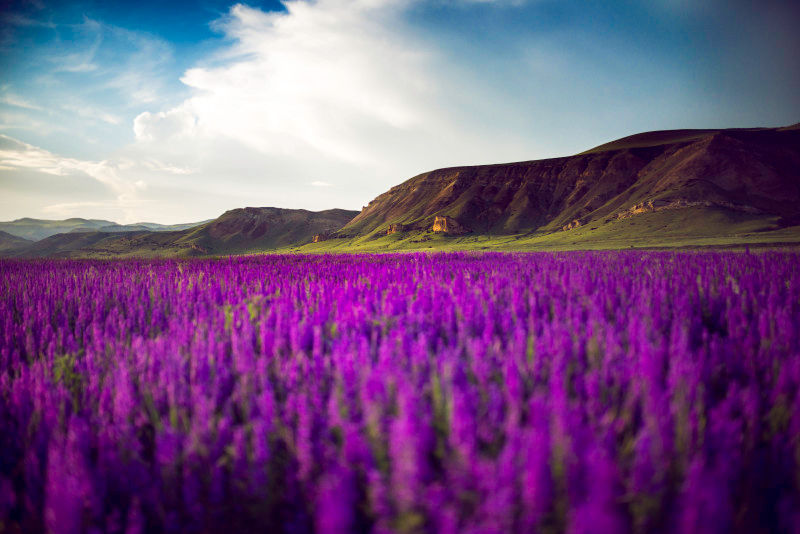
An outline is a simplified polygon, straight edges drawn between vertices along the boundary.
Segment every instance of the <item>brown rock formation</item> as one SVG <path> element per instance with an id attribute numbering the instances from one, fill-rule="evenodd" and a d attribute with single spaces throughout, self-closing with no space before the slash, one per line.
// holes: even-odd
<path id="1" fill-rule="evenodd" d="M 405 225 L 404 225 L 400 223 L 394 223 L 396 224 L 391 224 L 387 229 L 386 235 L 392 235 L 392 234 L 405 231 Z"/>
<path id="2" fill-rule="evenodd" d="M 443 233 L 453 235 L 459 235 L 469 233 L 469 230 L 454 219 L 448 216 L 435 216 L 431 230 L 436 233 Z"/>
<path id="3" fill-rule="evenodd" d="M 731 202 L 702 200 L 675 199 L 671 201 L 663 200 L 651 200 L 639 203 L 624 211 L 617 214 L 616 218 L 621 219 L 625 219 L 639 214 L 695 207 L 717 207 L 740 212 L 754 214 L 763 213 L 757 208 L 743 204 L 735 204 Z"/>

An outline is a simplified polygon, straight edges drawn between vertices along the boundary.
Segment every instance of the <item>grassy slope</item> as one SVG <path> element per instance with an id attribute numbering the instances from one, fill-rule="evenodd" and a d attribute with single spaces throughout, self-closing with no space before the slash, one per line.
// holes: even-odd
<path id="1" fill-rule="evenodd" d="M 214 251 L 211 256 L 253 253 L 357 253 L 364 252 L 486 250 L 511 251 L 584 250 L 642 248 L 719 247 L 752 245 L 771 246 L 800 245 L 800 226 L 777 228 L 775 217 L 761 217 L 719 209 L 697 208 L 646 213 L 629 218 L 596 225 L 589 225 L 571 230 L 537 234 L 448 236 L 429 232 L 401 232 L 389 236 L 336 239 L 296 246 L 270 247 Z M 94 243 L 91 251 L 79 254 L 80 257 L 96 258 L 157 257 L 185 257 L 198 255 L 184 244 L 164 239 L 167 233 L 147 234 L 147 241 L 152 241 L 152 246 L 148 246 L 139 239 L 135 248 L 128 250 L 128 245 L 116 238 L 111 238 Z"/>
<path id="2" fill-rule="evenodd" d="M 0 231 L 0 252 L 12 251 L 24 248 L 31 245 L 33 242 L 29 240 L 13 235 L 3 231 Z"/>
<path id="3" fill-rule="evenodd" d="M 589 225 L 571 230 L 537 234 L 448 236 L 426 232 L 406 232 L 375 238 L 367 237 L 331 240 L 282 250 L 298 252 L 377 252 L 423 250 L 567 250 L 715 246 L 800 243 L 800 226 L 778 228 L 774 217 L 761 217 L 718 209 L 700 207 L 640 214 L 626 219 L 616 220 L 603 224 Z"/>

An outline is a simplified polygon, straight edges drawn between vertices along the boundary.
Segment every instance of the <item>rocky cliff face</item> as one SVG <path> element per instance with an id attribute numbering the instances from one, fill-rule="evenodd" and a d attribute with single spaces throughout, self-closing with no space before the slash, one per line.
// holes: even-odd
<path id="1" fill-rule="evenodd" d="M 365 235 L 378 231 L 387 234 L 396 223 L 411 230 L 431 230 L 438 217 L 446 217 L 472 232 L 499 234 L 535 230 L 552 231 L 620 216 L 635 215 L 643 210 L 679 209 L 703 202 L 720 208 L 773 214 L 788 220 L 800 219 L 800 130 L 793 128 L 775 129 L 678 131 L 639 134 L 575 156 L 506 164 L 445 168 L 422 174 L 392 188 L 372 201 L 341 232 L 348 235 Z"/>

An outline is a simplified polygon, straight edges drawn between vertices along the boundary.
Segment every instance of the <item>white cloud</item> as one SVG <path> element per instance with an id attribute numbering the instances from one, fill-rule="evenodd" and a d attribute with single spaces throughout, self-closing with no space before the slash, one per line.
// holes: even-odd
<path id="1" fill-rule="evenodd" d="M 143 189 L 142 185 L 130 180 L 123 176 L 123 172 L 131 169 L 131 163 L 127 161 L 114 162 L 110 161 L 90 161 L 73 158 L 63 157 L 43 149 L 0 134 L 0 167 L 14 171 L 27 170 L 57 176 L 84 175 L 89 177 L 108 189 L 114 194 L 118 206 L 122 208 L 134 207 L 137 203 L 139 190 Z"/>
<path id="2" fill-rule="evenodd" d="M 51 120 L 34 118 L 30 114 L 20 110 L 7 111 L 0 109 L 0 130 L 19 130 L 33 132 L 40 134 L 54 134 L 52 133 L 66 134 L 70 134 L 70 129 Z"/>
<path id="3" fill-rule="evenodd" d="M 120 124 L 123 120 L 116 115 L 107 112 L 95 107 L 84 105 L 67 104 L 60 107 L 63 110 L 94 121 L 99 121 L 114 125 Z"/>
<path id="4" fill-rule="evenodd" d="M 18 96 L 18 95 L 9 92 L 5 92 L 0 98 L 0 103 L 14 107 L 37 111 L 43 111 L 44 108 Z"/>
<path id="5" fill-rule="evenodd" d="M 372 158 L 367 144 L 370 129 L 408 130 L 420 125 L 432 111 L 425 54 L 391 31 L 389 17 L 400 2 L 388 0 L 363 0 L 352 2 L 321 0 L 314 3 L 295 1 L 286 3 L 287 13 L 267 13 L 242 5 L 235 5 L 226 20 L 217 24 L 236 44 L 227 54 L 233 59 L 218 67 L 189 69 L 181 80 L 194 90 L 195 95 L 172 113 L 193 113 L 203 134 L 229 137 L 265 153 L 284 153 L 307 154 L 311 151 L 333 158 L 356 163 L 367 162 Z"/>
<path id="6" fill-rule="evenodd" d="M 226 209 L 237 207 L 253 196 L 252 192 L 246 191 L 231 199 L 231 190 L 223 183 L 215 188 L 191 179 L 194 169 L 181 167 L 150 156 L 144 156 L 135 152 L 118 154 L 113 158 L 97 161 L 66 157 L 5 135 L 0 135 L 0 207 L 7 216 L 77 216 L 101 218 L 124 222 L 132 222 L 146 219 L 176 223 L 202 219 L 217 215 L 225 209 L 214 204 L 224 202 Z M 185 205 L 175 199 L 191 202 Z"/>
<path id="7" fill-rule="evenodd" d="M 39 20 L 19 14 L 7 12 L 0 15 L 0 19 L 2 22 L 10 27 L 32 27 L 52 29 L 56 28 L 56 25 L 51 21 L 45 21 Z"/>
<path id="8" fill-rule="evenodd" d="M 69 217 L 77 213 L 83 213 L 88 208 L 103 208 L 107 206 L 108 203 L 91 201 L 80 201 L 76 202 L 72 202 L 53 204 L 42 207 L 42 212 L 59 217 Z"/>
<path id="9" fill-rule="evenodd" d="M 143 112 L 134 119 L 133 130 L 138 141 L 147 142 L 156 140 L 163 141 L 192 135 L 196 128 L 197 119 L 193 114 L 183 107 L 179 107 L 165 112 Z"/>
<path id="10" fill-rule="evenodd" d="M 256 192 L 263 205 L 280 205 L 283 198 L 302 198 L 295 207 L 357 207 L 393 185 L 419 172 L 442 166 L 530 158 L 530 143 L 517 133 L 508 131 L 504 121 L 512 107 L 490 90 L 491 82 L 458 70 L 434 43 L 418 35 L 405 17 L 418 0 L 286 0 L 286 12 L 266 12 L 240 4 L 233 6 L 227 16 L 214 24 L 230 44 L 185 72 L 181 79 L 192 95 L 173 108 L 145 111 L 136 117 L 132 127 L 137 140 L 127 153 L 162 159 L 179 168 L 192 169 L 196 184 L 220 184 Z M 304 191 L 306 183 L 320 189 L 336 182 L 336 194 Z"/>
<path id="11" fill-rule="evenodd" d="M 148 159 L 141 162 L 143 166 L 151 170 L 165 172 L 174 175 L 187 175 L 194 174 L 197 170 L 189 168 L 173 165 L 154 159 Z"/>
<path id="12" fill-rule="evenodd" d="M 315 187 L 330 187 L 333 185 L 329 183 L 324 181 L 317 180 L 312 182 L 311 181 L 311 185 Z"/>

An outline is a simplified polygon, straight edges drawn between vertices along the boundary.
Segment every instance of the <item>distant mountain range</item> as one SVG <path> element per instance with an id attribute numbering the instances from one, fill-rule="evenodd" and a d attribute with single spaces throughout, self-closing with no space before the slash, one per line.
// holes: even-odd
<path id="1" fill-rule="evenodd" d="M 0 254 L 8 256 L 119 257 L 132 256 L 202 256 L 278 250 L 309 251 L 369 251 L 423 249 L 519 249 L 610 248 L 712 245 L 722 246 L 751 243 L 800 243 L 800 125 L 780 128 L 657 131 L 634 135 L 567 157 L 523 162 L 438 169 L 414 177 L 375 198 L 361 212 L 334 210 L 319 212 L 273 208 L 247 208 L 232 210 L 209 222 L 169 227 L 150 223 L 123 225 L 95 220 L 41 221 L 26 218 L 0 225 Z"/>
<path id="2" fill-rule="evenodd" d="M 263 208 L 244 208 L 231 210 L 216 219 L 180 230 L 129 230 L 107 231 L 108 225 L 98 226 L 97 230 L 74 228 L 68 232 L 52 235 L 36 242 L 26 241 L 14 241 L 3 247 L 0 235 L 0 254 L 7 256 L 31 257 L 174 257 L 238 254 L 272 250 L 312 242 L 315 236 L 331 234 L 351 220 L 358 212 L 337 209 L 318 212 L 267 207 Z"/>
<path id="3" fill-rule="evenodd" d="M 121 232 L 144 231 L 173 231 L 182 230 L 200 225 L 211 221 L 205 221 L 193 223 L 166 225 L 145 222 L 125 225 L 121 225 L 111 221 L 94 219 L 72 218 L 64 220 L 50 220 L 27 218 L 23 218 L 12 221 L 0 222 L 0 230 L 29 240 L 36 241 L 58 234 L 69 232 Z"/>

